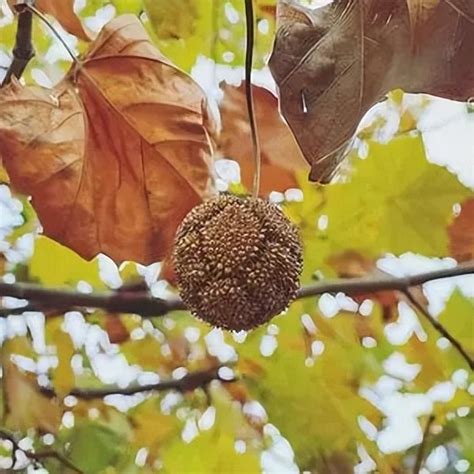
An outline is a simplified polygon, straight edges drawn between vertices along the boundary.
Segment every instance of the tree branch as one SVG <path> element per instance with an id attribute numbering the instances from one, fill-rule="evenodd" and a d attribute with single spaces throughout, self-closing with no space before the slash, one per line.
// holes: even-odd
<path id="1" fill-rule="evenodd" d="M 430 433 L 430 429 L 435 419 L 435 415 L 430 415 L 425 427 L 423 438 L 418 450 L 416 459 L 413 471 L 413 474 L 419 474 L 425 457 L 425 452 L 429 434 Z"/>
<path id="2" fill-rule="evenodd" d="M 144 317 L 162 316 L 170 312 L 178 310 L 186 310 L 184 303 L 178 298 L 163 299 L 155 298 L 145 292 L 122 291 L 87 294 L 65 289 L 46 288 L 38 285 L 26 283 L 19 283 L 11 284 L 0 282 L 0 296 L 7 296 L 30 301 L 28 307 L 12 309 L 10 313 L 7 307 L 1 311 L 0 317 L 21 313 L 25 311 L 42 311 L 49 308 L 59 308 L 65 311 L 74 309 L 89 308 L 99 308 L 110 312 L 139 314 Z M 406 277 L 377 276 L 323 281 L 300 289 L 297 295 L 297 299 L 312 297 L 328 293 L 335 293 L 342 292 L 350 296 L 377 292 L 385 290 L 397 290 L 403 292 L 410 287 L 417 286 L 430 281 L 451 277 L 470 274 L 474 274 L 474 261 L 448 269 L 444 269 Z"/>
<path id="3" fill-rule="evenodd" d="M 102 398 L 109 395 L 133 395 L 139 393 L 151 391 L 160 391 L 175 390 L 183 393 L 192 391 L 198 388 L 206 388 L 214 379 L 224 383 L 236 382 L 237 378 L 227 379 L 222 378 L 219 374 L 220 367 L 190 373 L 177 380 L 170 380 L 148 385 L 132 385 L 126 388 L 121 388 L 114 386 L 105 387 L 96 389 L 82 388 L 76 388 L 69 392 L 69 394 L 78 398 L 88 400 Z M 57 393 L 51 388 L 47 388 L 41 387 L 40 389 L 43 394 L 50 397 L 55 397 Z"/>
<path id="4" fill-rule="evenodd" d="M 0 428 L 0 437 L 11 442 L 13 446 L 12 449 L 12 468 L 14 467 L 17 461 L 17 457 L 16 453 L 19 451 L 23 452 L 26 457 L 35 463 L 41 463 L 46 459 L 55 459 L 65 466 L 77 473 L 82 474 L 82 471 L 75 466 L 71 461 L 58 451 L 51 449 L 35 452 L 23 449 L 20 447 L 19 442 L 13 434 L 4 429 Z"/>
<path id="5" fill-rule="evenodd" d="M 403 292 L 411 303 L 429 322 L 442 336 L 449 340 L 452 345 L 466 361 L 471 369 L 474 370 L 474 360 L 470 356 L 467 351 L 459 341 L 436 319 L 431 315 L 425 306 L 418 301 L 411 291 L 407 287 Z"/>
<path id="6" fill-rule="evenodd" d="M 20 78 L 29 62 L 33 58 L 35 54 L 32 42 L 32 35 L 33 13 L 26 7 L 29 5 L 34 6 L 34 0 L 26 0 L 24 1 L 17 1 L 17 5 L 15 7 L 18 13 L 18 20 L 15 44 L 13 51 L 13 59 L 2 82 L 2 87 L 6 85 L 11 81 L 12 77 Z"/>
<path id="7" fill-rule="evenodd" d="M 470 261 L 452 268 L 439 270 L 402 277 L 390 277 L 392 276 L 354 278 L 329 281 L 325 281 L 300 289 L 298 293 L 298 298 L 302 298 L 321 295 L 323 293 L 333 293 L 342 292 L 350 296 L 367 293 L 374 293 L 386 290 L 394 290 L 403 291 L 408 288 L 421 285 L 427 282 L 451 277 L 474 274 L 474 261 Z"/>

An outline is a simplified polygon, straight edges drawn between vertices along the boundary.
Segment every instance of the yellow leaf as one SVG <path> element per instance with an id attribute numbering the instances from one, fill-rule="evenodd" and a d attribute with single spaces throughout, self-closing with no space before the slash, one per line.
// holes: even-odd
<path id="1" fill-rule="evenodd" d="M 133 437 L 136 444 L 141 447 L 145 446 L 152 450 L 160 447 L 161 444 L 179 433 L 180 429 L 180 424 L 175 416 L 166 415 L 161 412 L 160 404 L 158 398 L 152 398 L 138 406 L 130 415 L 132 422 L 135 427 Z"/>
<path id="2" fill-rule="evenodd" d="M 56 348 L 58 360 L 58 365 L 52 370 L 52 381 L 56 394 L 60 397 L 65 397 L 75 385 L 75 376 L 71 364 L 71 360 L 74 354 L 74 347 L 70 336 L 59 328 L 54 331 L 52 337 L 52 341 Z"/>
<path id="3" fill-rule="evenodd" d="M 99 269 L 97 260 L 89 262 L 80 257 L 79 255 L 60 244 L 44 236 L 39 236 L 35 242 L 34 254 L 30 261 L 29 271 L 31 279 L 36 279 L 43 284 L 52 286 L 73 285 L 82 280 L 86 281 L 93 286 L 100 288 L 105 286 L 99 276 Z"/>

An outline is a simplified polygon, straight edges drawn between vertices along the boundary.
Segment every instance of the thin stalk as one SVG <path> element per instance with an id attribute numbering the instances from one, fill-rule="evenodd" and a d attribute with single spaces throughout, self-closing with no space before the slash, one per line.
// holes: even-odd
<path id="1" fill-rule="evenodd" d="M 32 5 L 26 5 L 26 9 L 27 9 L 33 13 L 45 23 L 49 27 L 52 32 L 64 47 L 70 56 L 73 62 L 76 64 L 79 62 L 73 51 L 72 51 L 64 40 L 45 15 Z"/>
<path id="2" fill-rule="evenodd" d="M 261 173 L 261 153 L 255 114 L 253 93 L 252 86 L 252 76 L 253 58 L 255 34 L 255 20 L 254 15 L 253 0 L 245 0 L 246 24 L 246 47 L 245 70 L 245 89 L 248 115 L 252 139 L 254 163 L 253 197 L 258 197 L 259 193 Z"/>

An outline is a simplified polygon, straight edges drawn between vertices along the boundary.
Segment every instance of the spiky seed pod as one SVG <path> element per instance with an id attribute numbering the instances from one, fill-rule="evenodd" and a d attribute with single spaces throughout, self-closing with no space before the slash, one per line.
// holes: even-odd
<path id="1" fill-rule="evenodd" d="M 259 198 L 241 198 L 229 195 L 221 195 L 194 208 L 184 219 L 177 233 L 174 252 L 174 261 L 178 285 L 182 299 L 195 316 L 217 327 L 233 330 L 248 330 L 259 326 L 287 308 L 297 291 L 302 267 L 302 253 L 298 231 L 277 206 Z"/>

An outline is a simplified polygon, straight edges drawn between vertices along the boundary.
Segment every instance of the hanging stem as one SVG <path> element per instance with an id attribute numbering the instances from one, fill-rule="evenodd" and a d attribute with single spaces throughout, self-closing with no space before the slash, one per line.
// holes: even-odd
<path id="1" fill-rule="evenodd" d="M 253 54 L 254 50 L 254 41 L 255 37 L 254 18 L 253 0 L 245 0 L 246 22 L 246 48 L 245 71 L 245 87 L 247 107 L 252 140 L 254 159 L 254 164 L 253 197 L 258 197 L 260 185 L 261 167 L 261 154 L 256 121 L 254 107 L 253 93 L 251 79 L 252 81 Z"/>
<path id="2" fill-rule="evenodd" d="M 435 416 L 431 415 L 428 419 L 425 428 L 422 441 L 420 445 L 418 450 L 414 468 L 413 470 L 413 474 L 419 474 L 421 470 L 425 456 L 426 447 L 430 431 L 432 425 L 435 420 Z"/>
<path id="3" fill-rule="evenodd" d="M 74 63 L 77 64 L 78 60 L 73 51 L 72 51 L 64 40 L 45 15 L 32 5 L 27 3 L 26 9 L 33 13 L 45 23 L 49 27 L 52 32 L 61 43 L 67 51 L 71 58 Z"/>
<path id="4" fill-rule="evenodd" d="M 441 323 L 430 314 L 428 310 L 424 305 L 420 303 L 409 288 L 403 290 L 403 292 L 414 308 L 418 310 L 441 335 L 446 338 L 464 359 L 467 363 L 469 365 L 470 369 L 474 371 L 474 360 L 470 356 L 466 349 L 463 346 L 460 341 L 455 338 Z"/>

